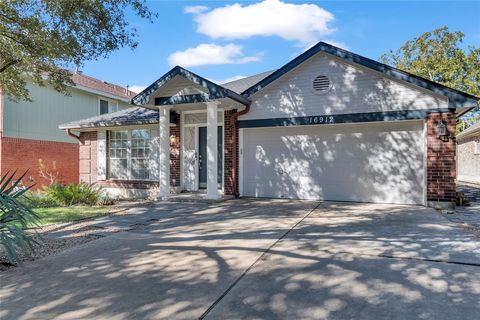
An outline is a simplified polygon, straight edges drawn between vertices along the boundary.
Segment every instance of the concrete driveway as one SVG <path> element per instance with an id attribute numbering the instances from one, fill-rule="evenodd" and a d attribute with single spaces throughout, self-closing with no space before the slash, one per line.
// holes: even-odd
<path id="1" fill-rule="evenodd" d="M 411 206 L 242 199 L 215 205 L 159 203 L 153 208 L 137 208 L 154 215 L 160 220 L 146 227 L 116 234 L 0 274 L 0 318 L 19 319 L 273 319 L 408 319 L 412 318 L 427 319 L 477 318 L 480 311 L 480 243 L 474 236 L 451 223 L 431 209 Z"/>

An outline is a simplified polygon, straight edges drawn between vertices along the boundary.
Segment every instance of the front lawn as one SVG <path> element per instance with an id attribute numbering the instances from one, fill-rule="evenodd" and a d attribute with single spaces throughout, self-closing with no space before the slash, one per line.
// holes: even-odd
<path id="1" fill-rule="evenodd" d="M 108 208 L 106 207 L 75 206 L 70 207 L 61 207 L 41 208 L 37 208 L 31 209 L 36 213 L 39 218 L 39 224 L 43 226 L 56 223 L 61 223 L 70 222 L 87 218 L 91 218 L 104 215 L 108 213 Z"/>

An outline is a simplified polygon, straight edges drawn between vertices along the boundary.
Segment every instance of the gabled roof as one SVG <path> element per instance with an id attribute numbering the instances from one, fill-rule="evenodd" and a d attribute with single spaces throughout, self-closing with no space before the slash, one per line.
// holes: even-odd
<path id="1" fill-rule="evenodd" d="M 81 73 L 73 73 L 71 76 L 72 81 L 81 89 L 81 87 L 98 91 L 121 98 L 125 100 L 130 100 L 136 93 L 122 86 L 110 83 L 85 75 Z"/>
<path id="2" fill-rule="evenodd" d="M 471 126 L 465 130 L 457 134 L 457 139 L 460 139 L 465 138 L 471 136 L 478 135 L 480 138 L 480 122 L 477 123 Z"/>
<path id="3" fill-rule="evenodd" d="M 251 100 L 229 89 L 214 83 L 213 82 L 194 73 L 179 66 L 176 66 L 140 93 L 131 99 L 133 104 L 140 105 L 147 104 L 149 101 L 150 95 L 169 81 L 178 76 L 182 77 L 190 81 L 207 89 L 209 98 L 210 99 L 230 98 L 243 104 L 249 104 Z"/>
<path id="4" fill-rule="evenodd" d="M 158 111 L 148 109 L 141 107 L 132 107 L 120 111 L 101 115 L 66 123 L 59 126 L 59 129 L 76 129 L 100 127 L 108 127 L 129 125 L 153 124 L 158 123 L 159 115 Z"/>
<path id="5" fill-rule="evenodd" d="M 256 84 L 274 72 L 276 70 L 272 70 L 272 71 L 263 72 L 258 74 L 225 83 L 221 84 L 222 87 L 229 89 L 235 92 L 240 94 L 247 89 Z"/>
<path id="6" fill-rule="evenodd" d="M 384 74 L 389 77 L 407 82 L 419 87 L 421 87 L 441 95 L 448 97 L 449 101 L 449 107 L 454 108 L 470 108 L 474 107 L 480 98 L 442 85 L 395 68 L 353 53 L 323 42 L 320 42 L 279 69 L 260 81 L 242 92 L 243 96 L 247 97 L 251 96 L 304 62 L 319 52 L 324 52 L 350 62 L 355 63 Z"/>

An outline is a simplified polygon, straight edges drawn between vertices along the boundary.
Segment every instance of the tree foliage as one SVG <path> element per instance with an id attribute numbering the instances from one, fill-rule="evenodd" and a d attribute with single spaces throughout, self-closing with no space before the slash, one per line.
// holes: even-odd
<path id="1" fill-rule="evenodd" d="M 121 47 L 135 48 L 137 44 L 135 40 L 136 30 L 128 24 L 126 15 L 129 11 L 140 17 L 150 20 L 154 17 L 145 4 L 144 0 L 10 0 L 0 2 L 0 88 L 7 94 L 15 99 L 30 100 L 26 84 L 27 76 L 36 84 L 43 85 L 48 84 L 60 92 L 67 93 L 67 87 L 72 84 L 70 77 L 69 69 L 83 66 L 84 62 L 106 57 L 113 51 Z"/>
<path id="2" fill-rule="evenodd" d="M 461 31 L 450 32 L 448 27 L 442 27 L 430 32 L 426 32 L 419 36 L 408 41 L 396 51 L 391 51 L 381 56 L 380 60 L 384 63 L 395 66 L 397 68 L 425 78 L 444 85 L 476 96 L 480 96 L 480 49 L 472 45 L 464 49 L 462 46 L 464 35 Z M 480 121 L 480 111 L 478 106 L 475 110 L 468 115 L 465 121 L 471 122 L 478 118 Z"/>

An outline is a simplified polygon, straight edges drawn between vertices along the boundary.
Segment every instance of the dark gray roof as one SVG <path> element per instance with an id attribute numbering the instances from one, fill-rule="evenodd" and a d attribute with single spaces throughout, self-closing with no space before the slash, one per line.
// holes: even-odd
<path id="1" fill-rule="evenodd" d="M 479 136 L 480 134 L 480 122 L 477 123 L 471 126 L 457 135 L 457 139 L 473 135 L 477 133 Z"/>
<path id="2" fill-rule="evenodd" d="M 227 88 L 221 86 L 188 70 L 179 66 L 176 66 L 148 87 L 131 99 L 133 104 L 138 105 L 142 105 L 147 103 L 151 94 L 170 80 L 178 76 L 182 77 L 196 84 L 208 89 L 209 95 L 211 99 L 230 98 L 244 105 L 251 103 L 249 99 Z"/>
<path id="3" fill-rule="evenodd" d="M 229 89 L 235 92 L 240 94 L 244 91 L 262 80 L 267 77 L 271 74 L 277 70 L 271 70 L 273 71 L 269 71 L 261 73 L 251 76 L 221 84 L 222 87 Z"/>
<path id="4" fill-rule="evenodd" d="M 158 123 L 158 111 L 148 109 L 141 107 L 132 107 L 117 112 L 105 114 L 85 119 L 74 121 L 60 125 L 58 129 L 75 129 L 99 127 L 106 127 L 126 125 L 130 125 L 147 124 Z"/>

